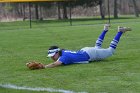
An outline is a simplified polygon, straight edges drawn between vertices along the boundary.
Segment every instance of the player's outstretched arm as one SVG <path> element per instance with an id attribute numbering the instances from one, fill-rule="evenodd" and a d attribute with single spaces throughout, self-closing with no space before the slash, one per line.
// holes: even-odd
<path id="1" fill-rule="evenodd" d="M 48 64 L 49 65 L 45 65 L 45 68 L 51 68 L 56 67 L 62 65 L 62 62 L 58 61 L 56 61 L 56 62 Z"/>

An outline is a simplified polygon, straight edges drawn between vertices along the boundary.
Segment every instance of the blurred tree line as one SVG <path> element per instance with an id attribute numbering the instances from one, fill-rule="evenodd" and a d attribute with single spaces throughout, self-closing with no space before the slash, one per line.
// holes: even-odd
<path id="1" fill-rule="evenodd" d="M 66 19 L 68 19 L 70 16 L 70 12 L 71 10 L 72 17 L 89 16 L 101 16 L 102 19 L 104 19 L 108 14 L 109 13 L 115 17 L 113 18 L 119 18 L 119 15 L 134 15 L 137 17 L 139 17 L 140 9 L 140 5 L 139 7 L 140 1 L 140 0 L 70 0 L 72 1 L 60 2 L 38 2 L 30 3 L 30 8 L 29 7 L 29 3 L 0 3 L 0 20 L 8 18 L 9 19 L 22 19 L 24 20 L 29 18 L 29 8 L 30 10 L 31 8 L 32 19 L 41 20 L 43 20 L 49 18 Z"/>

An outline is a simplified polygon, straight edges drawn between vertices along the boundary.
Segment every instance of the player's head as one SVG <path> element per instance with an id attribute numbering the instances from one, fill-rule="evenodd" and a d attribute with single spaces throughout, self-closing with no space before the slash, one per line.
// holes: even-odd
<path id="1" fill-rule="evenodd" d="M 48 56 L 46 57 L 51 57 L 55 62 L 57 60 L 59 56 L 59 52 L 61 49 L 57 46 L 50 46 L 50 48 L 48 50 Z"/>

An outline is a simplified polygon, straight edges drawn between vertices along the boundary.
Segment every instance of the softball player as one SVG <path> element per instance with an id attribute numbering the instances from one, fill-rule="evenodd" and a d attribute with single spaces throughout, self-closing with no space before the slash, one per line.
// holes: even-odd
<path id="1" fill-rule="evenodd" d="M 110 24 L 105 24 L 104 27 L 104 29 L 101 34 L 98 38 L 94 47 L 85 47 L 80 50 L 76 51 L 67 50 L 63 49 L 61 49 L 57 46 L 51 46 L 48 51 L 48 57 L 50 57 L 54 62 L 49 64 L 45 66 L 46 68 L 51 67 L 55 67 L 61 65 L 65 65 L 77 63 L 89 63 L 91 61 L 95 61 L 102 60 L 109 57 L 113 55 L 117 46 L 119 42 L 120 38 L 124 32 L 131 31 L 131 29 L 127 27 L 118 27 L 118 31 L 116 35 L 112 41 L 111 42 L 109 48 L 104 49 L 103 47 L 102 49 L 102 44 L 105 36 L 108 31 L 109 25 Z"/>

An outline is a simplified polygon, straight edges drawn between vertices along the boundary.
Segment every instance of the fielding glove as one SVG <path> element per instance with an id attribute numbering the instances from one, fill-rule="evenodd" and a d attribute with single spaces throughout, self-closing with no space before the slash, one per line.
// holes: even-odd
<path id="1" fill-rule="evenodd" d="M 45 65 L 44 64 L 32 61 L 33 62 L 30 62 L 26 63 L 26 65 L 30 70 L 43 69 L 45 68 Z"/>

